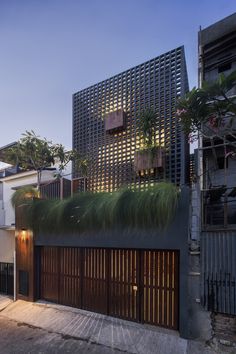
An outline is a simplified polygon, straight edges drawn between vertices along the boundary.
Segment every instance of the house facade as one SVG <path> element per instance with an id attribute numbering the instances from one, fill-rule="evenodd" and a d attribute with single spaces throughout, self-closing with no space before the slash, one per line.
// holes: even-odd
<path id="1" fill-rule="evenodd" d="M 188 314 L 191 310 L 186 299 L 188 292 L 188 245 L 189 189 L 185 184 L 189 177 L 188 160 L 188 144 L 175 114 L 175 105 L 178 97 L 184 95 L 188 88 L 187 74 L 183 47 L 179 47 L 154 59 L 74 94 L 73 99 L 73 148 L 88 159 L 88 171 L 86 177 L 79 171 L 74 171 L 75 180 L 72 184 L 73 193 L 86 189 L 91 192 L 111 192 L 126 186 L 140 193 L 160 181 L 169 181 L 181 187 L 181 191 L 177 211 L 171 224 L 165 229 L 151 228 L 115 227 L 99 230 L 87 230 L 75 232 L 47 232 L 27 230 L 24 224 L 24 215 L 19 212 L 17 220 L 17 298 L 32 301 L 42 299 L 143 323 L 171 328 L 179 331 L 182 337 L 189 337 Z M 137 163 L 137 152 L 141 147 L 140 115 L 147 109 L 154 111 L 155 117 L 152 128 L 154 139 L 153 143 L 159 155 L 153 157 L 154 164 L 144 165 L 143 161 Z M 126 205 L 124 200 L 123 208 L 125 213 Z"/>
<path id="2" fill-rule="evenodd" d="M 87 187 L 88 191 L 112 191 L 128 185 L 139 189 L 162 180 L 167 180 L 175 184 L 184 185 L 188 180 L 189 172 L 188 168 L 189 148 L 187 140 L 183 134 L 175 112 L 177 98 L 184 95 L 188 89 L 188 82 L 185 58 L 184 47 L 179 47 L 108 79 L 77 92 L 73 96 L 73 146 L 81 155 L 88 157 Z M 152 146 L 158 148 L 159 155 L 152 159 L 153 164 L 148 165 L 138 153 L 143 148 L 142 131 L 140 124 L 141 117 L 147 108 L 155 112 L 155 120 L 152 125 L 153 131 Z"/>
<path id="3" fill-rule="evenodd" d="M 14 192 L 19 188 L 27 186 L 36 186 L 37 182 L 37 175 L 36 171 L 21 171 L 16 167 L 1 164 L 3 168 L 0 171 L 0 292 L 13 295 L 13 275 L 15 247 L 15 210 L 11 202 L 11 198 Z M 45 186 L 44 189 L 46 193 L 47 186 L 52 184 L 54 180 L 54 171 L 43 171 L 42 176 L 42 182 Z"/>

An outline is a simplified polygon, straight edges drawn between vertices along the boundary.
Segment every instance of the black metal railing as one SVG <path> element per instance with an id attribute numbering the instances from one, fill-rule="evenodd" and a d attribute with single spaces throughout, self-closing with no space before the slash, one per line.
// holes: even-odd
<path id="1" fill-rule="evenodd" d="M 13 295 L 14 291 L 14 267 L 13 263 L 1 263 L 0 261 L 0 293 L 2 293 L 8 295 Z"/>
<path id="2" fill-rule="evenodd" d="M 206 308 L 209 311 L 229 314 L 236 315 L 236 280 L 234 276 L 230 273 L 219 271 L 218 273 L 206 274 L 204 272 L 204 293 L 203 304 Z"/>
<path id="3" fill-rule="evenodd" d="M 203 191 L 203 226 L 208 228 L 213 226 L 213 228 L 218 227 L 228 228 L 234 225 L 236 226 L 236 187 L 231 188 L 227 188 L 223 186 L 215 188 Z"/>
<path id="4" fill-rule="evenodd" d="M 45 184 L 40 186 L 40 190 L 41 196 L 42 198 L 51 199 L 55 199 L 66 198 L 71 196 L 71 181 L 67 179 L 63 178 L 62 180 L 56 180 L 52 182 L 48 183 Z"/>

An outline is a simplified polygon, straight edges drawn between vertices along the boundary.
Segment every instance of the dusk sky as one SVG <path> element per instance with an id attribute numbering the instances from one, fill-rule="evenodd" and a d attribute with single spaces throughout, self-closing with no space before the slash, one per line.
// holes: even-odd
<path id="1" fill-rule="evenodd" d="M 236 11 L 236 0 L 86 0 L 0 0 L 0 51 L 1 55 L 0 66 L 0 116 L 1 122 L 0 147 L 19 139 L 24 131 L 33 129 L 37 134 L 57 143 L 61 143 L 70 149 L 72 142 L 72 94 L 80 90 L 181 45 L 185 46 L 190 87 L 197 85 L 197 34 L 200 25 L 204 28 Z"/>

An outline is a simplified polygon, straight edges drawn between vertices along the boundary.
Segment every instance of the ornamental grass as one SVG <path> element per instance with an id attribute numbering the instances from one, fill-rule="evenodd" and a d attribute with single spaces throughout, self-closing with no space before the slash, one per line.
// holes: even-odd
<path id="1" fill-rule="evenodd" d="M 126 188 L 110 193 L 106 192 L 96 193 L 92 193 L 86 192 L 77 194 L 70 198 L 63 200 L 50 200 L 36 199 L 27 201 L 28 206 L 26 210 L 26 214 L 27 223 L 34 232 L 57 233 L 70 233 L 85 232 L 93 230 L 104 230 L 126 228 L 135 228 L 139 229 L 156 228 L 162 229 L 167 227 L 173 219 L 177 208 L 179 195 L 179 189 L 171 183 L 167 183 L 161 182 L 143 191 L 139 191 Z"/>

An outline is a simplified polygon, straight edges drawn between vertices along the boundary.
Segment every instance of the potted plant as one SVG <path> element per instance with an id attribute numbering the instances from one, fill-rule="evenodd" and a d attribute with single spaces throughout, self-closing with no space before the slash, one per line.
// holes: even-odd
<path id="1" fill-rule="evenodd" d="M 141 114 L 140 119 L 140 128 L 141 136 L 142 148 L 136 151 L 134 157 L 134 168 L 137 173 L 143 170 L 160 169 L 164 168 L 164 161 L 163 157 L 164 153 L 163 148 L 156 144 L 155 143 L 155 131 L 154 126 L 156 118 L 155 112 L 151 109 L 147 109 Z"/>

